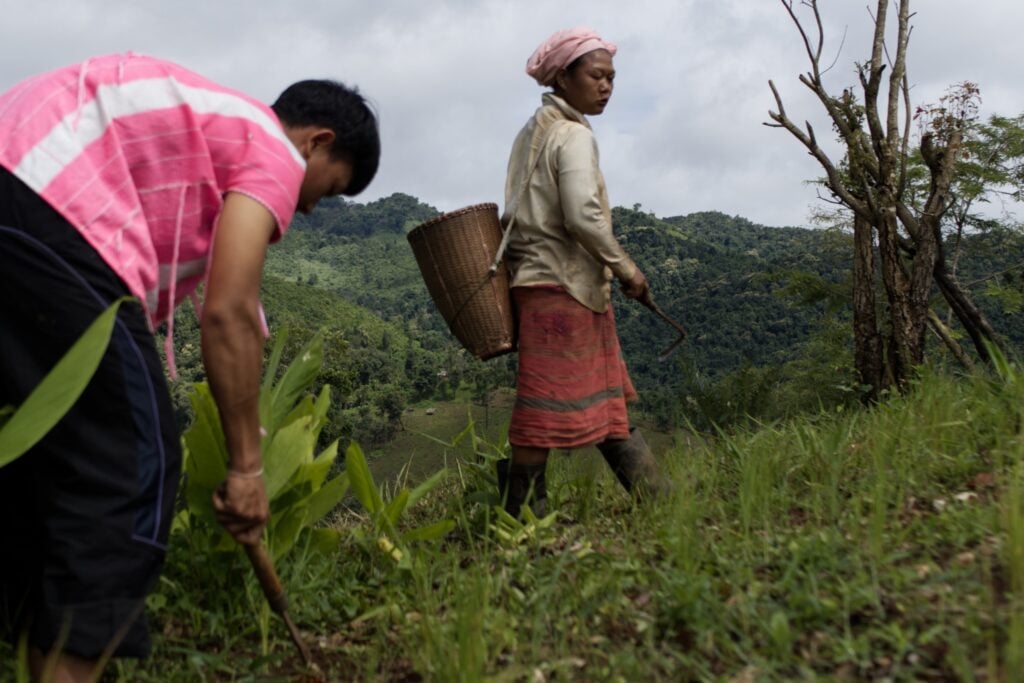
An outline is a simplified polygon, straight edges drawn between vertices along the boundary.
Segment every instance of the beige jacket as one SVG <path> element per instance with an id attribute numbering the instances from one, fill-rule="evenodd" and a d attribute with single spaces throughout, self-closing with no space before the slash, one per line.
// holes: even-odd
<path id="1" fill-rule="evenodd" d="M 543 96 L 542 105 L 517 136 L 511 152 L 505 191 L 505 212 L 501 224 L 508 226 L 513 210 L 516 218 L 505 256 L 512 275 L 512 286 L 558 284 L 583 305 L 598 313 L 606 311 L 610 301 L 610 279 L 629 280 L 637 268 L 613 235 L 611 215 L 604 178 L 600 170 L 596 141 L 586 118 L 557 95 L 549 93 Z M 536 162 L 536 167 L 518 204 L 514 206 L 524 181 Z"/>

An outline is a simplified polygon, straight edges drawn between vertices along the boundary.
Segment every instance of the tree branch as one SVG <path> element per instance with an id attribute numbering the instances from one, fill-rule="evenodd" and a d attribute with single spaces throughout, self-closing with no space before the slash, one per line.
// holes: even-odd
<path id="1" fill-rule="evenodd" d="M 900 138 L 899 108 L 901 85 L 906 75 L 906 58 L 909 41 L 909 0 L 898 0 L 899 8 L 896 59 L 890 74 L 888 100 L 887 123 L 887 141 L 895 154 L 896 150 L 895 146 Z M 881 3 L 888 0 L 880 0 Z"/>
<path id="2" fill-rule="evenodd" d="M 809 3 L 802 3 L 812 8 L 818 28 L 818 42 L 816 50 L 812 48 L 809 36 L 795 13 L 793 0 L 780 0 L 782 4 L 786 9 L 791 19 L 799 32 L 809 59 L 816 69 L 823 46 L 823 33 L 821 19 L 815 1 L 813 0 Z"/>
<path id="3" fill-rule="evenodd" d="M 963 348 L 953 337 L 950 330 L 942 321 L 933 310 L 929 308 L 928 313 L 928 323 L 932 330 L 943 342 L 953 355 L 963 367 L 969 371 L 974 370 L 974 364 L 970 357 Z"/>
<path id="4" fill-rule="evenodd" d="M 825 170 L 830 190 L 852 209 L 859 212 L 866 212 L 866 207 L 845 187 L 841 175 L 829 157 L 816 142 L 811 126 L 807 123 L 808 134 L 794 124 L 786 115 L 782 99 L 773 81 L 769 80 L 769 85 L 777 104 L 778 112 L 769 111 L 769 117 L 780 127 L 784 128 L 805 146 L 808 151 L 819 163 Z"/>

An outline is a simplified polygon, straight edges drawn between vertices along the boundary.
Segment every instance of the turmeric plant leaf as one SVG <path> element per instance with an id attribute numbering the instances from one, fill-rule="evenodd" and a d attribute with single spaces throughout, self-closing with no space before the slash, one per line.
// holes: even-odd
<path id="1" fill-rule="evenodd" d="M 446 477 L 448 472 L 447 468 L 442 468 L 414 488 L 410 493 L 408 503 L 409 507 L 415 505 L 423 496 L 434 488 Z"/>
<path id="2" fill-rule="evenodd" d="M 383 515 L 386 520 L 392 529 L 396 526 L 399 518 L 406 508 L 409 501 L 409 491 L 404 488 L 397 492 L 390 502 L 384 507 Z"/>
<path id="3" fill-rule="evenodd" d="M 183 435 L 185 450 L 185 470 L 188 475 L 190 485 L 197 485 L 211 492 L 225 479 L 228 456 L 218 410 L 207 383 L 196 384 L 190 399 L 194 416 L 193 421 Z"/>
<path id="4" fill-rule="evenodd" d="M 383 503 L 379 492 L 375 486 L 363 453 L 358 444 L 352 442 L 346 450 L 345 464 L 351 486 L 360 502 L 368 512 L 375 515 L 383 509 Z"/>
<path id="5" fill-rule="evenodd" d="M 323 360 L 323 342 L 322 335 L 316 334 L 290 364 L 280 380 L 274 387 L 272 394 L 269 424 L 262 425 L 271 432 L 278 428 L 293 409 L 300 398 L 309 388 L 322 368 Z"/>
<path id="6" fill-rule="evenodd" d="M 0 429 L 0 467 L 10 463 L 25 453 L 48 433 L 77 401 L 95 373 L 109 343 L 119 307 L 132 297 L 122 297 L 113 302 L 86 330 L 35 388 L 21 405 Z"/>
<path id="7" fill-rule="evenodd" d="M 312 418 L 304 417 L 295 421 L 273 434 L 273 439 L 263 455 L 265 488 L 268 497 L 271 501 L 278 496 L 301 465 L 312 461 L 312 454 L 315 444 L 315 438 L 310 429 Z"/>
<path id="8" fill-rule="evenodd" d="M 318 522 L 337 506 L 349 489 L 349 480 L 347 474 L 341 474 L 328 482 L 317 490 L 313 495 L 308 498 L 306 506 L 306 517 L 305 524 L 310 526 Z"/>

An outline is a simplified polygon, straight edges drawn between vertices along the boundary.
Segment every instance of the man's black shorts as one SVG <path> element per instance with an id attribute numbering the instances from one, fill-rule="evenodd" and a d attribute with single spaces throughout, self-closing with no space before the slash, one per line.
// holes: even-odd
<path id="1" fill-rule="evenodd" d="M 47 651 L 60 641 L 65 652 L 95 659 L 120 639 L 117 656 L 144 656 L 150 642 L 143 613 L 145 595 L 153 588 L 162 567 L 180 471 L 180 448 L 170 399 L 154 340 L 140 306 L 134 302 L 122 306 L 111 342 L 95 377 L 65 418 L 32 450 L 0 471 L 0 631 L 14 637 L 27 627 L 31 645 Z M 0 405 L 19 405 L 86 328 L 112 301 L 129 293 L 125 285 L 71 225 L 8 171 L 0 169 Z"/>

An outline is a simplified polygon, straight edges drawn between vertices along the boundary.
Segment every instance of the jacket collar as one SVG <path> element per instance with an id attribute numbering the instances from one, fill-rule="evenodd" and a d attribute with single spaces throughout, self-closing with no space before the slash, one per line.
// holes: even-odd
<path id="1" fill-rule="evenodd" d="M 546 107 L 555 107 L 566 119 L 578 122 L 590 129 L 590 124 L 584 115 L 577 110 L 562 98 L 551 92 L 543 93 L 542 100 L 542 104 Z"/>

